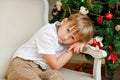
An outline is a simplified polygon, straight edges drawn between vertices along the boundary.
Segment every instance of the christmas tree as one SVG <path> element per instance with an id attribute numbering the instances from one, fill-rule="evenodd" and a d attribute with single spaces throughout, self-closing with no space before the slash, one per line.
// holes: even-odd
<path id="1" fill-rule="evenodd" d="M 53 19 L 50 20 L 51 23 L 56 21 L 60 21 L 64 18 L 69 16 L 70 15 L 74 13 L 80 13 L 86 15 L 88 15 L 94 22 L 94 36 L 99 36 L 103 37 L 103 42 L 102 40 L 103 46 L 103 48 L 106 52 L 107 50 L 107 57 L 105 59 L 105 64 L 107 67 L 107 73 L 110 78 L 114 77 L 113 76 L 113 73 L 116 67 L 119 65 L 120 61 L 120 6 L 120 0 L 58 0 L 55 5 L 55 6 L 52 11 Z M 96 44 L 97 46 L 97 43 Z"/>

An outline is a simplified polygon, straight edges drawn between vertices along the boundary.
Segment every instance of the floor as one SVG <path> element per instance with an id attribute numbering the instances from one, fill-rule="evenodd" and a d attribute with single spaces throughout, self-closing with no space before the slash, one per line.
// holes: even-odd
<path id="1" fill-rule="evenodd" d="M 80 71 L 92 74 L 93 69 L 93 65 L 91 64 L 86 63 L 80 64 L 72 63 L 68 63 L 63 67 L 77 71 Z M 105 68 L 103 66 L 101 70 L 102 70 L 101 74 L 102 72 L 102 80 L 110 80 L 109 77 L 108 79 L 105 73 Z M 120 80 L 120 79 L 113 79 L 116 80 Z M 119 71 L 120 71 L 120 70 L 119 69 Z"/>

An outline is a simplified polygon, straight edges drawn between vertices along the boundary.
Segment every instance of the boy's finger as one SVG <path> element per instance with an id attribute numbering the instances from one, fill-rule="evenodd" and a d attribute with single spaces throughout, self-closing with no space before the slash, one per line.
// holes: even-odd
<path id="1" fill-rule="evenodd" d="M 81 53 L 83 50 L 83 46 L 84 48 L 85 44 L 86 43 L 81 44 L 80 51 Z"/>
<path id="2" fill-rule="evenodd" d="M 67 51 L 69 51 L 73 49 L 73 46 L 70 46 Z"/>

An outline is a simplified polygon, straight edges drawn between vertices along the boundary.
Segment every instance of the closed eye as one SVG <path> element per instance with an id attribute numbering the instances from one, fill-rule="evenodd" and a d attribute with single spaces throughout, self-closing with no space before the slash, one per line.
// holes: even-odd
<path id="1" fill-rule="evenodd" d="M 70 32 L 69 28 L 68 30 L 67 28 L 67 32 Z"/>
<path id="2" fill-rule="evenodd" d="M 74 40 L 76 39 L 72 36 L 70 37 Z"/>

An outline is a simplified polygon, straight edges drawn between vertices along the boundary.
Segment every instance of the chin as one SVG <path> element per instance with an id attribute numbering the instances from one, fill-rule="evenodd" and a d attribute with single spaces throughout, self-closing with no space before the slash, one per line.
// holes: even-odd
<path id="1" fill-rule="evenodd" d="M 58 42 L 61 44 L 65 44 L 65 45 L 67 44 L 61 41 Z"/>
<path id="2" fill-rule="evenodd" d="M 68 43 L 63 42 L 60 44 L 69 45 L 69 43 Z"/>
<path id="3" fill-rule="evenodd" d="M 60 44 L 64 44 L 64 42 L 59 41 Z"/>
<path id="4" fill-rule="evenodd" d="M 68 45 L 72 43 L 67 43 L 61 40 L 59 40 L 59 43 L 61 44 Z"/>

